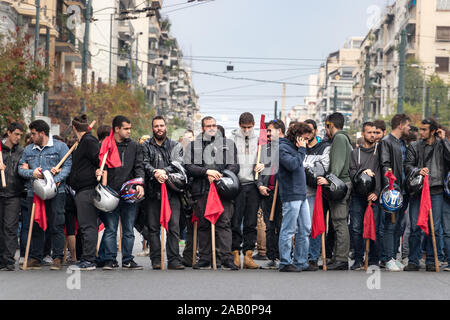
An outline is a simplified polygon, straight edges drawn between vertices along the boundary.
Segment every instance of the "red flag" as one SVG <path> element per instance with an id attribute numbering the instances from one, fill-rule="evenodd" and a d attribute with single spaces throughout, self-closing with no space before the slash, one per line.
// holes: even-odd
<path id="1" fill-rule="evenodd" d="M 104 139 L 101 145 L 99 156 L 100 164 L 99 166 L 101 166 L 103 159 L 104 156 L 107 152 L 106 165 L 110 168 L 114 168 L 119 167 L 122 165 L 117 146 L 114 138 L 113 131 L 111 128 L 110 135 Z"/>
<path id="2" fill-rule="evenodd" d="M 216 224 L 217 221 L 221 214 L 223 213 L 224 209 L 216 188 L 215 184 L 213 182 L 210 184 L 210 188 L 207 201 L 206 206 L 204 217 L 212 223 L 210 224 Z"/>
<path id="3" fill-rule="evenodd" d="M 47 219 L 46 214 L 45 201 L 40 198 L 35 194 L 34 193 L 33 199 L 33 203 L 35 206 L 35 212 L 34 221 L 39 225 L 41 229 L 45 231 L 47 228 Z"/>
<path id="4" fill-rule="evenodd" d="M 424 179 L 421 197 L 419 214 L 417 224 L 425 233 L 429 237 L 428 222 L 429 213 L 432 208 L 430 193 L 429 188 L 429 179 L 427 174 L 424 178 Z"/>
<path id="5" fill-rule="evenodd" d="M 363 236 L 364 239 L 369 239 L 375 241 L 376 241 L 376 231 L 373 211 L 372 204 L 370 201 L 368 205 L 364 215 Z"/>
<path id="6" fill-rule="evenodd" d="M 393 184 L 395 183 L 393 182 L 397 180 L 397 178 L 392 174 L 394 173 L 390 170 L 388 170 L 385 174 L 385 178 L 386 176 L 389 180 L 389 189 L 392 190 L 394 189 Z"/>
<path id="7" fill-rule="evenodd" d="M 167 184 L 163 183 L 161 185 L 161 204 L 160 219 L 160 223 L 168 232 L 168 225 L 171 215 L 171 210 L 168 197 L 166 185 Z"/>
<path id="8" fill-rule="evenodd" d="M 192 220 L 191 221 L 193 225 L 195 221 L 196 222 L 197 222 L 198 224 L 199 220 L 197 216 L 196 218 L 195 211 L 194 209 L 193 211 Z"/>
<path id="9" fill-rule="evenodd" d="M 312 226 L 311 236 L 314 240 L 318 236 L 325 232 L 325 225 L 323 209 L 322 190 L 322 186 L 318 185 L 316 193 L 314 207 L 313 211 Z"/>
<path id="10" fill-rule="evenodd" d="M 104 223 L 101 223 L 98 228 L 98 232 L 100 232 L 105 229 Z"/>
<path id="11" fill-rule="evenodd" d="M 258 145 L 263 145 L 267 144 L 267 132 L 265 124 L 265 115 L 263 114 L 261 115 L 260 126 L 259 137 L 258 141 Z"/>

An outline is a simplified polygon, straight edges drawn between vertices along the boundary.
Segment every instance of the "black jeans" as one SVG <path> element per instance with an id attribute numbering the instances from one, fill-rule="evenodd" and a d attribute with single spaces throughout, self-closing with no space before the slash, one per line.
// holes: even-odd
<path id="1" fill-rule="evenodd" d="M 98 216 L 98 211 L 92 203 L 91 199 L 94 189 L 89 189 L 78 192 L 76 195 L 75 200 L 76 208 L 79 227 L 82 237 L 82 245 L 83 249 L 82 253 L 81 260 L 90 262 L 94 263 L 96 259 L 96 249 L 98 238 L 98 226 L 97 222 Z"/>
<path id="2" fill-rule="evenodd" d="M 15 263 L 15 259 L 14 258 L 18 243 L 18 238 L 17 234 L 20 211 L 20 197 L 0 197 L 0 265 L 11 265 Z"/>
<path id="3" fill-rule="evenodd" d="M 186 236 L 185 247 L 183 253 L 183 262 L 188 265 L 192 265 L 196 263 L 196 261 L 193 261 L 193 231 L 192 214 L 192 210 L 189 212 L 185 212 L 181 214 L 184 215 L 186 222 Z M 198 229 L 198 225 L 197 223 L 197 227 Z M 198 243 L 198 239 L 197 237 L 197 241 Z"/>
<path id="4" fill-rule="evenodd" d="M 179 196 L 173 193 L 169 194 L 169 202 L 171 210 L 171 217 L 169 221 L 166 243 L 166 249 L 168 264 L 171 265 L 177 265 L 181 264 L 181 257 L 179 253 L 179 228 L 180 210 L 181 206 Z M 148 212 L 147 216 L 148 220 L 149 234 L 150 258 L 153 265 L 161 263 L 161 244 L 160 233 L 161 229 L 160 220 L 161 200 L 156 198 L 148 199 L 147 208 Z"/>
<path id="5" fill-rule="evenodd" d="M 273 202 L 274 192 L 275 191 L 271 191 L 269 196 L 261 198 L 263 199 L 261 204 L 264 216 L 264 220 L 266 227 L 266 253 L 267 257 L 271 260 L 279 259 L 279 248 L 278 243 L 279 235 L 279 231 L 281 227 L 282 217 L 282 204 L 279 195 L 277 196 L 275 208 L 273 221 L 270 221 L 270 214 Z"/>
<path id="6" fill-rule="evenodd" d="M 45 240 L 45 232 L 48 232 L 51 238 L 52 259 L 60 258 L 62 261 L 65 240 L 64 231 L 65 218 L 64 216 L 65 200 L 66 196 L 65 193 L 58 193 L 55 198 L 45 201 L 47 221 L 47 231 L 42 230 L 36 222 L 34 222 L 30 248 L 30 257 L 34 258 L 40 261 L 43 259 Z M 30 215 L 33 201 L 33 197 L 29 197 L 27 198 Z"/>
<path id="7" fill-rule="evenodd" d="M 246 185 L 241 185 L 240 191 L 235 201 L 234 215 L 232 217 L 232 249 L 233 251 L 242 249 L 244 253 L 249 250 L 254 250 L 257 237 L 257 232 L 256 228 L 257 224 L 257 213 L 259 205 L 259 192 L 255 184 L 253 183 Z M 240 229 L 243 222 L 243 233 Z"/>
<path id="8" fill-rule="evenodd" d="M 218 262 L 232 261 L 233 258 L 231 249 L 232 241 L 231 219 L 233 215 L 234 206 L 232 202 L 227 200 L 222 200 L 222 204 L 224 208 L 224 212 L 219 217 L 215 225 L 216 254 Z M 199 260 L 210 263 L 212 258 L 211 225 L 210 221 L 204 218 L 204 213 L 208 196 L 207 194 L 202 197 L 197 199 L 195 206 L 195 214 L 199 220 L 198 229 L 198 242 Z"/>

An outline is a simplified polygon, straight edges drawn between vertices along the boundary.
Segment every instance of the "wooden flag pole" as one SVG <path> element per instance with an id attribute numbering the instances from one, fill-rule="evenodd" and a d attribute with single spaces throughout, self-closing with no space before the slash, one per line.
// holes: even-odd
<path id="1" fill-rule="evenodd" d="M 165 231 L 163 226 L 161 226 L 161 270 L 164 270 L 165 268 L 165 242 L 164 231 Z"/>
<path id="2" fill-rule="evenodd" d="M 96 255 L 98 258 L 98 254 L 101 242 L 102 237 L 99 235 L 100 232 L 98 232 L 97 246 L 96 247 Z"/>
<path id="3" fill-rule="evenodd" d="M 212 252 L 213 266 L 213 270 L 217 270 L 216 259 L 215 241 L 215 225 L 213 224 L 211 224 L 211 232 L 212 248 Z"/>
<path id="4" fill-rule="evenodd" d="M 322 255 L 323 267 L 323 271 L 327 271 L 326 256 L 325 239 L 325 232 L 323 232 L 321 236 L 322 250 Z"/>
<path id="5" fill-rule="evenodd" d="M 6 188 L 6 186 L 5 171 L 4 169 L 0 170 L 1 178 L 2 187 L 5 188 Z M 0 153 L 0 164 L 3 164 L 3 158 L 1 150 Z"/>
<path id="6" fill-rule="evenodd" d="M 432 236 L 433 250 L 434 251 L 435 265 L 436 272 L 439 272 L 439 263 L 438 259 L 436 241 L 434 227 L 433 215 L 432 214 L 432 210 L 431 208 L 429 213 L 430 217 L 430 224 Z"/>
<path id="7" fill-rule="evenodd" d="M 276 201 L 278 193 L 278 180 L 276 180 L 275 189 L 272 204 L 271 213 L 270 211 L 269 221 L 271 221 L 271 223 L 274 219 L 274 214 L 276 206 Z"/>
<path id="8" fill-rule="evenodd" d="M 260 164 L 261 150 L 261 145 L 258 145 L 257 159 L 257 163 L 255 164 L 259 165 Z M 255 175 L 255 181 L 258 180 L 259 174 L 259 173 L 258 171 Z"/>
<path id="9" fill-rule="evenodd" d="M 192 265 L 196 264 L 197 250 L 197 234 L 198 222 L 196 221 L 194 221 L 193 228 L 193 252 L 192 261 Z"/>
<path id="10" fill-rule="evenodd" d="M 63 253 L 63 257 L 62 264 L 65 264 L 67 260 L 67 256 L 68 240 L 66 235 L 65 240 L 65 241 Z"/>
<path id="11" fill-rule="evenodd" d="M 104 156 L 102 160 L 102 161 L 101 165 L 100 170 L 103 171 L 106 161 L 108 153 L 108 151 L 107 151 Z M 97 179 L 98 182 L 100 182 L 102 176 L 98 176 Z"/>
<path id="12" fill-rule="evenodd" d="M 32 234 L 33 226 L 35 211 L 35 205 L 33 202 L 32 206 L 32 210 L 30 220 L 29 230 L 28 233 L 26 249 L 25 254 L 24 262 L 22 270 L 26 270 L 27 268 L 27 266 L 29 251 L 31 239 Z"/>

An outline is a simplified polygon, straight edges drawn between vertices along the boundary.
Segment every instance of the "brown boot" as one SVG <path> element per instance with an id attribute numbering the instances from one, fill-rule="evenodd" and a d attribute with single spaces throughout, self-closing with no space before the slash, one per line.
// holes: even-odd
<path id="1" fill-rule="evenodd" d="M 41 266 L 40 262 L 36 259 L 30 257 L 27 262 L 27 269 L 25 270 L 41 270 Z M 23 265 L 22 266 L 21 264 L 20 269 L 23 270 Z"/>
<path id="2" fill-rule="evenodd" d="M 244 269 L 258 269 L 259 267 L 259 265 L 254 262 L 252 257 L 253 251 L 251 250 L 247 250 L 244 257 Z"/>
<path id="3" fill-rule="evenodd" d="M 54 259 L 52 264 L 50 268 L 50 270 L 61 270 L 61 259 L 59 258 L 55 258 L 57 259 Z"/>
<path id="4" fill-rule="evenodd" d="M 231 253 L 233 253 L 234 259 L 234 263 L 240 270 L 241 268 L 241 263 L 239 250 L 235 250 Z"/>

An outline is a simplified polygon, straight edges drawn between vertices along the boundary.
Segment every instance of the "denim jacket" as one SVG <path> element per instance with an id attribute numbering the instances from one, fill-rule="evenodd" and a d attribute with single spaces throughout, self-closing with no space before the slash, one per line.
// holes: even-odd
<path id="1" fill-rule="evenodd" d="M 41 149 L 34 144 L 28 145 L 25 149 L 19 162 L 19 175 L 26 179 L 26 185 L 28 189 L 28 195 L 29 197 L 33 195 L 32 183 L 33 177 L 33 172 L 36 168 L 41 167 L 42 171 L 49 170 L 57 165 L 59 162 L 69 150 L 66 144 L 49 137 L 49 143 Z M 61 172 L 54 177 L 55 183 L 61 182 L 58 188 L 58 193 L 65 193 L 65 181 L 70 172 L 72 163 L 72 156 L 70 155 L 61 167 Z M 27 163 L 30 169 L 26 170 L 21 168 L 23 163 Z"/>

